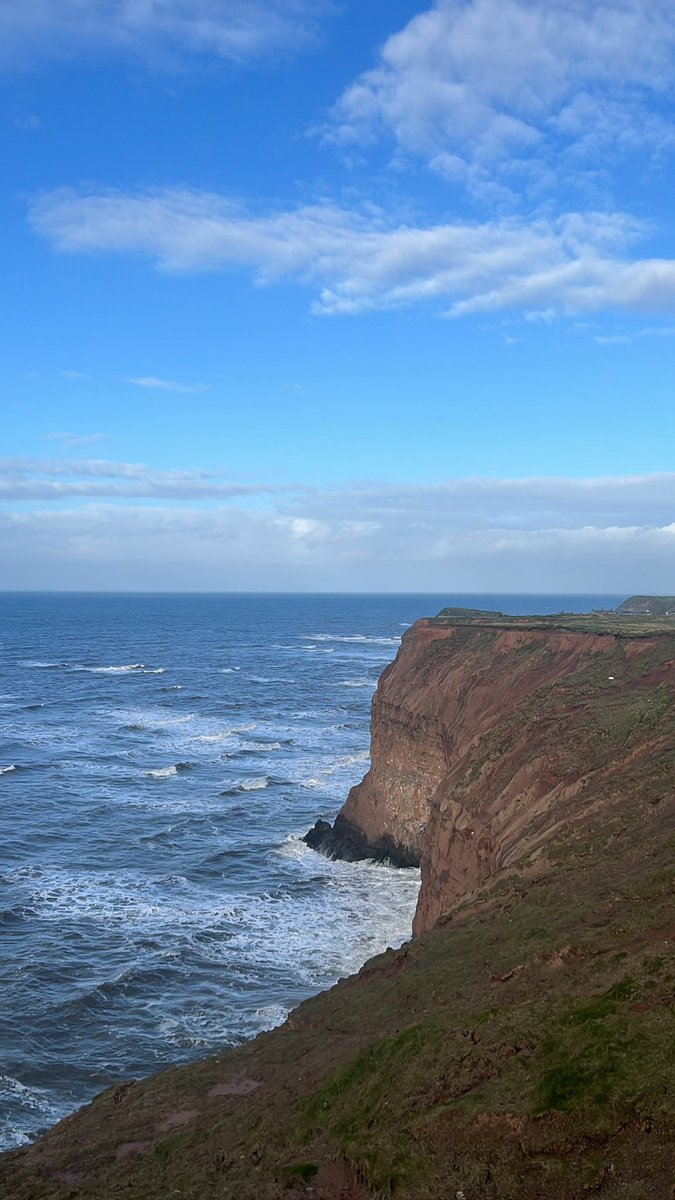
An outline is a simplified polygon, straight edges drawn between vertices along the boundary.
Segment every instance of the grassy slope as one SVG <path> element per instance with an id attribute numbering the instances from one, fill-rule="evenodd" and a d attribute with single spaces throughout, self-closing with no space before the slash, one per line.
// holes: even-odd
<path id="1" fill-rule="evenodd" d="M 675 634 L 675 616 L 659 612 L 652 617 L 631 613 L 600 611 L 588 614 L 565 613 L 536 616 L 515 616 L 494 612 L 451 607 L 443 609 L 436 617 L 430 619 L 430 624 L 455 626 L 459 625 L 482 626 L 493 628 L 514 628 L 540 630 L 559 630 L 563 631 L 608 634 L 616 634 L 629 638 L 651 637 L 655 634 Z M 662 608 L 670 598 L 655 598 L 664 602 Z"/>
<path id="2" fill-rule="evenodd" d="M 581 824 L 569 828 L 547 846 L 547 852 L 496 878 L 420 939 L 368 963 L 360 974 L 300 1006 L 285 1026 L 234 1051 L 106 1093 L 31 1149 L 0 1158 L 0 1196 L 9 1200 L 166 1200 L 271 1200 L 276 1197 L 356 1200 L 377 1194 L 438 1200 L 463 1192 L 466 1200 L 572 1200 L 588 1197 L 672 1200 L 675 1117 L 673 1082 L 674 919 L 672 897 L 675 820 L 673 800 L 674 707 L 659 694 L 658 714 L 651 704 L 639 779 L 613 780 L 613 794 Z M 630 693 L 623 723 L 619 696 L 612 702 L 612 742 L 632 741 L 642 718 Z M 593 693 L 591 678 L 576 682 Z"/>

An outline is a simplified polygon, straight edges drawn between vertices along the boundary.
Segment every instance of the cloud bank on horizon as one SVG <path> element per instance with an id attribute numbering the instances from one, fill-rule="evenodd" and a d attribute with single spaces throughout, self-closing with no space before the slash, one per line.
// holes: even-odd
<path id="1" fill-rule="evenodd" d="M 83 586 L 180 587 L 187 566 L 196 588 L 434 589 L 669 590 L 675 534 L 675 481 L 667 457 L 674 408 L 655 361 L 675 332 L 675 241 L 668 195 L 675 180 L 675 9 L 661 0 L 440 0 L 417 7 L 394 0 L 385 13 L 366 12 L 351 0 L 45 0 L 29 5 L 11 0 L 0 11 L 0 66 L 13 96 L 28 77 L 39 100 L 12 117 L 13 137 L 41 146 L 49 170 L 27 169 L 19 178 L 23 251 L 48 299 L 40 326 L 48 360 L 25 363 L 22 380 L 59 379 L 64 415 L 54 416 L 55 383 L 42 387 L 40 409 L 1 465 L 2 536 L 9 587 Z M 353 485 L 348 448 L 339 460 L 334 413 L 353 423 L 355 442 L 371 403 L 383 429 L 401 421 L 395 457 L 371 434 L 374 483 Z M 425 409 L 429 452 L 445 437 L 448 463 L 425 468 L 424 439 L 405 417 Z M 640 369 L 603 374 L 590 354 L 633 357 Z M 105 437 L 117 459 L 73 459 L 71 452 Z M 39 80 L 63 96 L 63 110 L 41 112 Z M 567 426 L 564 446 L 535 434 L 549 418 Z M 663 432 L 637 454 L 646 415 Z M 64 458 L 42 460 L 34 438 L 50 439 Z M 514 361 L 484 353 L 490 336 Z M 99 95 L 89 116 L 72 97 Z M 480 469 L 481 438 L 491 451 L 491 467 Z M 52 344 L 64 340 L 68 357 L 59 362 Z M 43 432 L 114 427 L 112 433 Z M 291 466 L 298 443 L 306 474 Z M 188 456 L 198 469 L 165 466 Z M 410 446 L 410 481 L 400 466 Z M 475 427 L 459 417 L 474 405 Z M 537 364 L 531 381 L 521 362 Z"/>
<path id="2" fill-rule="evenodd" d="M 671 519 L 675 474 L 610 478 L 460 479 L 429 486 L 366 483 L 320 488 L 262 482 L 243 484 L 200 471 L 157 471 L 145 465 L 83 459 L 63 460 L 0 461 L 0 499 L 34 503 L 0 517 L 0 536 L 9 570 L 5 585 L 16 589 L 47 586 L 53 569 L 66 570 L 70 588 L 111 587 L 122 572 L 132 576 L 136 588 L 158 590 L 185 587 L 185 567 L 194 590 L 257 590 L 273 575 L 278 590 L 412 590 L 447 591 L 523 591 L 547 589 L 556 592 L 631 592 L 639 579 L 643 589 L 658 590 L 664 560 L 675 554 L 675 522 Z"/>

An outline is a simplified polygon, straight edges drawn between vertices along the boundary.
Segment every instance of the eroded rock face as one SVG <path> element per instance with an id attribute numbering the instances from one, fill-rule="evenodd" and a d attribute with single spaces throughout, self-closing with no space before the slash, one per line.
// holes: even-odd
<path id="1" fill-rule="evenodd" d="M 419 934 L 490 877 L 543 850 L 556 833 L 593 810 L 593 804 L 610 802 L 612 788 L 630 787 L 639 776 L 641 755 L 654 762 L 654 745 L 649 736 L 650 721 L 667 694 L 672 702 L 675 681 L 672 636 L 634 637 L 529 626 L 524 618 L 521 625 L 419 621 L 406 633 L 396 660 L 382 675 L 372 705 L 371 767 L 361 784 L 352 789 L 333 829 L 323 821 L 308 835 L 309 844 L 336 856 L 388 858 L 401 865 L 422 863 L 422 886 L 413 930 Z"/>

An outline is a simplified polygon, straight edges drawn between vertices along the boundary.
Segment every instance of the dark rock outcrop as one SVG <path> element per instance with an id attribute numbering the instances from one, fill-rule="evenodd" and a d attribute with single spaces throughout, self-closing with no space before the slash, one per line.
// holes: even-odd
<path id="1" fill-rule="evenodd" d="M 303 841 L 311 847 L 331 858 L 337 858 L 348 861 L 372 860 L 378 862 L 389 862 L 392 866 L 401 867 L 419 866 L 420 856 L 409 848 L 396 842 L 386 833 L 369 841 L 363 830 L 350 822 L 340 814 L 333 825 L 323 820 L 318 820 L 313 828 L 304 836 Z"/>

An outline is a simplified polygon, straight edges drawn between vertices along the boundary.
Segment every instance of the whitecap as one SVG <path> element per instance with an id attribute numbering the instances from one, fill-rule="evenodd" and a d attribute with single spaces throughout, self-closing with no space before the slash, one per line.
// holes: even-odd
<path id="1" fill-rule="evenodd" d="M 53 669 L 65 667 L 69 664 L 62 662 L 58 662 L 35 660 L 24 660 L 19 663 L 20 666 L 36 669 Z"/>
<path id="2" fill-rule="evenodd" d="M 242 669 L 238 666 L 234 667 L 219 668 L 220 673 L 227 674 L 239 672 Z"/>
<path id="3" fill-rule="evenodd" d="M 285 677 L 271 677 L 252 675 L 249 678 L 251 682 L 260 684 L 277 683 L 284 683 L 293 684 L 295 680 Z"/>
<path id="4" fill-rule="evenodd" d="M 365 678 L 358 678 L 354 679 L 339 680 L 340 686 L 352 688 L 356 688 L 373 687 L 374 689 L 375 684 L 374 682 Z"/>
<path id="5" fill-rule="evenodd" d="M 72 668 L 76 671 L 99 674 L 124 674 L 137 671 L 141 671 L 145 673 L 150 673 L 150 669 L 143 663 L 133 663 L 133 664 L 94 666 L 79 665 Z"/>
<path id="6" fill-rule="evenodd" d="M 0 775 L 9 774 L 7 773 L 15 772 L 17 769 L 16 765 L 12 764 L 0 768 Z"/>
<path id="7" fill-rule="evenodd" d="M 256 1009 L 254 1015 L 260 1023 L 260 1031 L 269 1031 L 281 1025 L 286 1019 L 290 1010 L 279 1004 L 275 1004 Z"/>
<path id="8" fill-rule="evenodd" d="M 254 779 L 242 781 L 237 785 L 240 791 L 245 791 L 262 790 L 267 788 L 269 784 L 269 779 L 265 776 L 254 778 Z"/>
<path id="9" fill-rule="evenodd" d="M 146 773 L 149 777 L 156 778 L 167 778 L 188 770 L 193 766 L 188 762 L 180 762 L 164 768 L 146 771 Z"/>
<path id="10" fill-rule="evenodd" d="M 257 728 L 257 723 L 253 722 L 242 725 L 234 726 L 208 733 L 198 734 L 195 739 L 197 742 L 212 743 L 229 740 L 234 736 L 242 733 L 249 732 Z"/>
<path id="11" fill-rule="evenodd" d="M 312 641 L 322 641 L 344 643 L 382 645 L 398 645 L 401 639 L 400 636 L 389 637 L 387 636 L 373 636 L 361 634 L 347 635 L 337 635 L 321 633 L 310 635 Z"/>
<path id="12" fill-rule="evenodd" d="M 123 727 L 133 726 L 138 729 L 149 729 L 170 727 L 189 723 L 195 720 L 196 713 L 180 714 L 173 713 L 164 709 L 128 709 L 113 710 L 111 715 Z"/>
<path id="13" fill-rule="evenodd" d="M 14 1077 L 0 1073 L 0 1106 L 9 1105 L 13 1108 L 17 1108 L 22 1116 L 29 1116 L 29 1125 L 33 1126 L 37 1117 L 39 1124 L 53 1123 L 59 1116 L 63 1116 L 66 1112 L 61 1112 L 47 1099 L 48 1093 L 39 1088 L 30 1088 Z M 0 1128 L 0 1138 L 3 1149 L 15 1148 L 29 1143 L 33 1140 L 30 1135 L 18 1125 L 6 1124 Z"/>
<path id="14" fill-rule="evenodd" d="M 314 776 L 303 781 L 304 786 L 314 789 L 317 788 L 324 788 L 326 780 L 337 772 L 348 768 L 358 763 L 369 763 L 370 757 L 370 752 L 367 750 L 354 754 L 340 756 L 325 767 Z"/>
<path id="15" fill-rule="evenodd" d="M 161 958 L 185 954 L 187 947 L 196 946 L 200 960 L 236 968 L 238 979 L 260 983 L 268 972 L 288 972 L 295 986 L 314 989 L 330 985 L 337 978 L 358 969 L 368 956 L 408 939 L 419 885 L 418 869 L 395 870 L 383 864 L 334 862 L 310 849 L 297 835 L 280 843 L 273 852 L 286 860 L 285 885 L 261 896 L 245 891 L 222 893 L 207 891 L 179 874 L 152 878 L 140 871 L 76 872 L 55 868 L 19 872 L 28 885 L 28 901 L 42 919 L 60 928 L 66 920 L 92 919 L 107 929 L 139 927 L 145 936 L 162 940 Z M 227 1032 L 257 1033 L 266 1012 L 252 1007 L 241 1014 Z M 206 1017 L 211 1044 L 223 1036 L 221 1008 Z M 172 931 L 170 941 L 165 940 L 167 928 Z M 276 1008 L 273 992 L 269 1005 Z"/>

